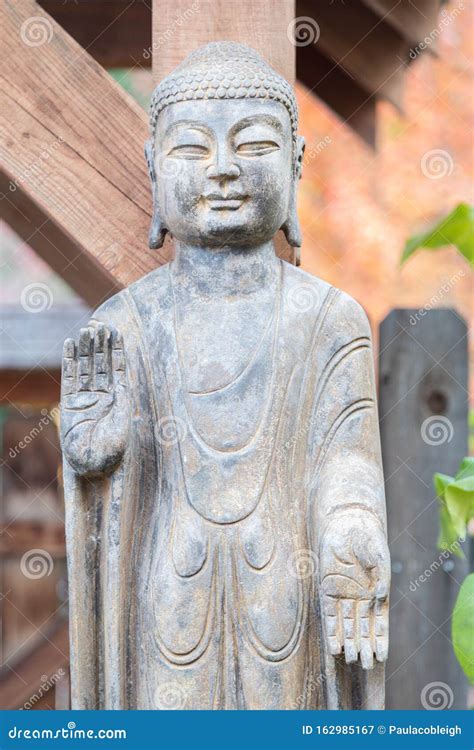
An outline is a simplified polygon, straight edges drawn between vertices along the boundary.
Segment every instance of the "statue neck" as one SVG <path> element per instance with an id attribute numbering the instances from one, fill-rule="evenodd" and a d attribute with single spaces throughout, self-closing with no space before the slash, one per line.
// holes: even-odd
<path id="1" fill-rule="evenodd" d="M 223 247 L 218 251 L 176 242 L 176 255 L 171 267 L 173 278 L 178 284 L 182 281 L 188 289 L 192 288 L 197 294 L 243 296 L 274 286 L 277 279 L 279 263 L 274 250 L 273 242 L 269 241 L 255 247 Z"/>

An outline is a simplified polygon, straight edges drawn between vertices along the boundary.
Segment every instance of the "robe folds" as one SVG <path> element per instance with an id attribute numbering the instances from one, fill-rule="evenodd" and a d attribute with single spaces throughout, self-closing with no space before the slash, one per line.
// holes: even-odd
<path id="1" fill-rule="evenodd" d="M 328 516 L 352 505 L 378 519 L 385 529 L 385 506 L 369 323 L 361 307 L 344 293 L 280 260 L 279 284 L 268 322 L 257 346 L 233 380 L 215 391 L 187 392 L 176 334 L 176 305 L 169 266 L 163 266 L 108 300 L 93 316 L 91 327 L 100 321 L 123 335 L 131 418 L 129 441 L 121 461 L 108 476 L 81 477 L 64 461 L 69 571 L 73 709 L 313 709 L 383 707 L 383 664 L 368 672 L 326 654 L 319 608 L 319 550 Z"/>

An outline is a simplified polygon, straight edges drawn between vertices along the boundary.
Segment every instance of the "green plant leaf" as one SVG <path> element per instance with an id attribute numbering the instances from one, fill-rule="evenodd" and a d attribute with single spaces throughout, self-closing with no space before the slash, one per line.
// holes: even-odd
<path id="1" fill-rule="evenodd" d="M 444 500 L 440 499 L 439 516 L 439 533 L 437 541 L 437 547 L 441 550 L 447 550 L 456 557 L 465 558 L 465 556 L 459 544 L 459 536 L 455 527 L 452 521 Z"/>
<path id="2" fill-rule="evenodd" d="M 439 498 L 443 498 L 446 488 L 454 481 L 454 477 L 440 473 L 434 473 L 433 479 L 435 490 Z"/>
<path id="3" fill-rule="evenodd" d="M 465 579 L 459 591 L 456 601 L 452 617 L 452 640 L 456 657 L 471 685 L 474 685 L 474 573 L 468 575 Z"/>
<path id="4" fill-rule="evenodd" d="M 452 482 L 445 490 L 445 503 L 453 525 L 459 537 L 465 537 L 469 520 L 474 516 L 474 477 L 467 477 L 467 478 Z"/>
<path id="5" fill-rule="evenodd" d="M 465 479 L 470 477 L 474 477 L 474 457 L 467 457 L 462 460 L 459 469 L 455 477 L 456 482 L 458 480 Z"/>
<path id="6" fill-rule="evenodd" d="M 457 557 L 464 558 L 465 556 L 459 544 L 459 538 L 465 536 L 465 527 L 460 534 L 457 523 L 452 519 L 446 500 L 446 490 L 455 482 L 455 478 L 441 473 L 436 473 L 433 477 L 434 487 L 439 499 L 439 533 L 437 541 L 437 547 L 441 550 L 448 550 Z"/>
<path id="7" fill-rule="evenodd" d="M 424 233 L 413 236 L 407 240 L 401 259 L 401 265 L 419 248 L 435 249 L 449 245 L 455 245 L 461 254 L 467 259 L 470 264 L 474 264 L 474 208 L 465 203 L 459 203 L 453 211 Z"/>

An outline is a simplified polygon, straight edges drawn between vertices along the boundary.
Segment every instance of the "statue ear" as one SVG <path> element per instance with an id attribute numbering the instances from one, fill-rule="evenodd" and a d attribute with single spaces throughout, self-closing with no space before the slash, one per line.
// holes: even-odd
<path id="1" fill-rule="evenodd" d="M 293 168 L 293 172 L 288 211 L 288 217 L 282 227 L 282 229 L 290 246 L 298 248 L 301 247 L 301 233 L 297 213 L 297 193 L 298 181 L 301 177 L 303 156 L 305 147 L 305 142 L 303 136 L 298 136 L 296 146 L 295 158 Z M 297 265 L 299 265 L 300 254 L 297 252 Z"/>
<path id="2" fill-rule="evenodd" d="M 145 155 L 147 166 L 152 188 L 152 221 L 149 234 L 149 247 L 152 249 L 158 249 L 163 246 L 166 233 L 166 229 L 162 224 L 157 197 L 156 172 L 155 174 L 153 141 L 149 140 L 145 142 Z"/>

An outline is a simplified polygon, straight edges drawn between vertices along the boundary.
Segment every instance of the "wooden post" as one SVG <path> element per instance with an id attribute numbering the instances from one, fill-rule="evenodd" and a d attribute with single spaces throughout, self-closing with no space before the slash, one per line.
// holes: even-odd
<path id="1" fill-rule="evenodd" d="M 466 680 L 455 658 L 451 641 L 451 615 L 458 590 L 468 570 L 467 561 L 437 550 L 438 522 L 438 504 L 432 478 L 436 471 L 453 476 L 467 451 L 467 343 L 465 322 L 451 309 L 419 310 L 393 310 L 380 326 L 380 422 L 387 500 L 389 542 L 392 559 L 392 578 L 389 658 L 386 675 L 386 708 L 391 709 L 420 709 L 441 698 L 449 708 L 466 709 Z M 436 687 L 431 683 L 442 683 L 436 696 Z"/>
<path id="2" fill-rule="evenodd" d="M 234 41 L 246 44 L 257 50 L 267 61 L 273 67 L 293 84 L 295 79 L 296 47 L 290 40 L 288 28 L 295 15 L 295 0 L 268 0 L 264 3 L 242 0 L 238 2 L 226 2 L 226 0 L 175 0 L 171 2 L 153 1 L 152 30 L 153 71 L 156 82 L 172 71 L 190 52 L 211 41 Z"/>
<path id="3" fill-rule="evenodd" d="M 246 44 L 257 50 L 269 63 L 293 85 L 295 81 L 296 57 L 296 45 L 292 43 L 290 25 L 295 15 L 295 0 L 268 0 L 264 4 L 247 0 L 231 3 L 221 0 L 177 0 L 165 3 L 160 0 L 153 0 L 152 31 L 153 72 L 156 83 L 173 70 L 190 52 L 211 41 L 234 41 Z M 276 253 L 285 260 L 295 263 L 296 255 L 280 230 L 275 237 Z"/>

